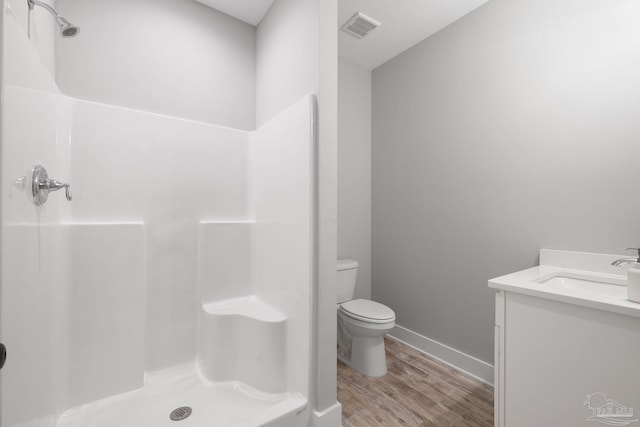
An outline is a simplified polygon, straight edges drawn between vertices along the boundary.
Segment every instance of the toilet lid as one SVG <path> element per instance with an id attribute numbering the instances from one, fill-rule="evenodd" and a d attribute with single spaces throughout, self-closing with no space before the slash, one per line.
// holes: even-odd
<path id="1" fill-rule="evenodd" d="M 376 323 L 386 323 L 395 320 L 395 314 L 393 310 L 382 304 L 370 300 L 360 299 L 355 299 L 341 304 L 340 308 L 341 312 L 349 317 L 367 322 Z"/>

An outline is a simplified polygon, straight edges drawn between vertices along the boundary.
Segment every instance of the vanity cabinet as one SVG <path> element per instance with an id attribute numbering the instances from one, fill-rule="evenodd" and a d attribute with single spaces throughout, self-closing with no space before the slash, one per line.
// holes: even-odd
<path id="1" fill-rule="evenodd" d="M 499 289 L 501 285 L 490 282 L 490 287 L 497 288 L 495 330 L 495 427 L 561 427 L 609 425 L 640 425 L 640 325 L 640 318 L 634 316 L 578 304 L 577 298 L 535 296 L 522 292 Z"/>

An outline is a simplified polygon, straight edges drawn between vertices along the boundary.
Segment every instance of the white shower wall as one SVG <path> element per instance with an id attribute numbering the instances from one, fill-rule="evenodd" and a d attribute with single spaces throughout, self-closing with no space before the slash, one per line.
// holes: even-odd
<path id="1" fill-rule="evenodd" d="M 3 336 L 16 354 L 30 354 L 34 357 L 13 361 L 2 387 L 15 408 L 23 407 L 22 416 L 10 409 L 3 411 L 3 426 L 39 417 L 46 418 L 76 406 L 144 387 L 145 374 L 194 362 L 200 357 L 199 365 L 226 363 L 237 368 L 236 375 L 223 380 L 237 380 L 269 392 L 296 392 L 308 397 L 311 340 L 313 155 L 311 124 L 312 98 L 308 96 L 254 134 L 174 118 L 70 99 L 60 95 L 37 93 L 33 105 L 47 97 L 57 100 L 59 108 L 73 112 L 52 121 L 50 136 L 66 140 L 58 149 L 67 155 L 52 154 L 53 171 L 62 172 L 66 157 L 70 158 L 68 175 L 75 198 L 70 204 L 55 192 L 41 213 L 56 209 L 45 227 L 37 216 L 28 224 L 6 224 L 4 230 L 5 268 L 3 280 L 22 283 L 22 287 L 3 295 L 3 325 Z M 203 304 L 253 295 L 278 312 L 282 319 L 282 337 L 247 353 L 246 339 L 259 340 L 259 324 L 237 329 L 238 320 L 222 324 L 229 340 L 214 340 L 198 316 Z M 253 379 L 250 368 L 270 354 L 280 365 L 279 386 Z M 27 277 L 19 261 L 35 248 L 42 268 Z M 23 193 L 15 194 L 4 213 L 34 210 Z M 22 105 L 30 92 L 16 88 L 8 106 Z M 29 131 L 26 120 L 8 130 L 7 139 Z M 231 262 L 236 281 L 224 281 L 224 258 Z M 198 335 L 201 340 L 221 352 L 198 353 Z M 15 329 L 17 318 L 34 327 Z M 17 119 L 29 113 L 18 108 L 11 108 Z M 51 355 L 43 366 L 41 352 Z M 29 155 L 19 169 L 26 171 Z M 34 412 L 41 401 L 49 404 Z M 41 370 L 37 377 L 32 376 L 34 368 Z M 21 382 L 20 393 L 12 386 Z M 24 347 L 22 343 L 30 343 L 38 347 Z M 33 386 L 41 396 L 33 396 Z"/>
<path id="2" fill-rule="evenodd" d="M 310 98 L 305 97 L 301 102 L 253 134 L 221 127 L 105 105 L 74 100 L 70 157 L 75 199 L 62 216 L 71 223 L 143 223 L 145 231 L 146 265 L 136 266 L 145 270 L 146 282 L 135 283 L 136 291 L 146 293 L 146 303 L 131 320 L 132 324 L 146 325 L 144 353 L 146 371 L 156 371 L 195 360 L 198 329 L 196 304 L 256 294 L 282 311 L 289 319 L 287 336 L 304 337 L 309 328 L 311 268 L 311 146 L 300 142 L 310 140 Z M 309 350 L 307 341 L 290 340 L 296 345 L 289 355 L 292 359 Z M 235 230 L 221 246 L 218 229 L 234 226 Z M 218 247 L 198 255 L 198 241 L 202 251 L 214 241 Z M 220 276 L 225 268 L 236 277 L 230 281 Z M 200 296 L 197 288 L 198 270 L 202 287 Z M 306 388 L 298 385 L 297 392 Z"/>
<path id="3" fill-rule="evenodd" d="M 0 425 L 5 426 L 25 419 L 44 417 L 56 410 L 57 404 L 54 391 L 60 385 L 60 377 L 54 375 L 59 356 L 55 349 L 58 336 L 52 322 L 59 315 L 55 285 L 51 278 L 59 269 L 61 260 L 56 249 L 65 246 L 60 234 L 50 224 L 60 223 L 59 198 L 53 198 L 49 205 L 37 212 L 29 205 L 24 192 L 20 190 L 19 179 L 25 175 L 34 160 L 53 165 L 51 169 L 58 170 L 58 149 L 69 136 L 67 127 L 59 125 L 70 120 L 70 105 L 64 97 L 60 96 L 35 47 L 26 39 L 22 25 L 12 15 L 13 10 L 8 7 L 3 23 L 3 61 L 2 144 L 1 167 L 3 188 L 2 197 L 1 264 L 0 334 L 12 361 L 12 369 L 4 369 L 0 375 L 2 406 L 0 410 Z M 33 117 L 39 117 L 38 126 L 33 125 Z"/>
<path id="4" fill-rule="evenodd" d="M 312 290 L 314 281 L 313 230 L 314 189 L 313 185 L 314 153 L 311 120 L 315 98 L 306 96 L 250 135 L 251 217 L 247 220 L 207 220 L 200 223 L 199 281 L 202 303 L 206 305 L 205 311 L 230 314 L 230 299 L 253 295 L 259 298 L 258 304 L 241 302 L 242 311 L 250 311 L 250 317 L 265 320 L 270 326 L 259 325 L 260 333 L 249 334 L 249 330 L 237 324 L 231 333 L 227 330 L 224 347 L 210 341 L 202 347 L 202 339 L 199 351 L 214 355 L 206 359 L 215 361 L 215 366 L 205 366 L 205 370 L 222 379 L 228 379 L 234 370 L 249 383 L 259 388 L 279 392 L 286 390 L 306 395 L 308 390 L 311 343 Z M 257 353 L 265 356 L 250 363 L 231 362 Z M 270 348 L 278 348 L 275 359 L 267 362 L 270 353 Z M 206 315 L 203 319 L 205 327 L 209 321 Z M 247 376 L 255 370 L 254 380 Z M 273 375 L 286 370 L 286 375 Z M 277 308 L 277 313 L 269 308 Z"/>
<path id="5" fill-rule="evenodd" d="M 146 318 L 138 320 L 147 325 L 146 371 L 154 371 L 194 360 L 197 335 L 194 305 L 197 301 L 208 302 L 262 292 L 265 300 L 295 317 L 309 314 L 309 307 L 301 314 L 287 308 L 289 304 L 297 305 L 310 297 L 307 289 L 301 294 L 291 294 L 288 290 L 310 281 L 310 213 L 312 200 L 310 146 L 300 142 L 311 139 L 309 124 L 310 97 L 304 99 L 254 133 L 100 104 L 74 100 L 70 157 L 75 200 L 66 206 L 63 215 L 66 221 L 77 223 L 110 222 L 144 222 L 147 253 Z M 196 287 L 199 269 L 204 283 L 201 298 Z M 198 269 L 198 240 L 205 256 Z M 309 258 L 296 262 L 296 253 L 306 253 Z M 206 282 L 212 280 L 223 286 L 212 286 Z M 223 269 L 234 278 L 223 277 Z"/>
<path id="6" fill-rule="evenodd" d="M 137 322 L 146 325 L 145 357 L 147 370 L 154 371 L 190 361 L 195 357 L 197 331 L 195 327 L 197 313 L 195 309 L 196 294 L 198 221 L 205 219 L 248 219 L 248 137 L 246 133 L 216 126 L 83 101 L 74 101 L 71 150 L 70 157 L 75 199 L 68 207 L 67 217 L 73 222 L 144 222 L 146 231 L 147 283 L 135 284 L 145 289 L 147 296 L 146 310 L 141 310 Z"/>
<path id="7" fill-rule="evenodd" d="M 254 132 L 250 132 L 62 96 L 17 22 L 5 16 L 4 46 L 5 50 L 2 167 L 3 196 L 2 205 L 2 289 L 0 333 L 12 356 L 2 375 L 0 426 L 11 426 L 36 420 L 31 426 L 54 426 L 57 415 L 66 409 L 143 387 L 149 373 L 198 361 L 199 314 L 204 303 L 254 295 L 285 318 L 281 347 L 260 348 L 282 362 L 281 390 L 309 397 L 311 366 L 313 259 L 313 97 L 307 95 Z M 68 203 L 61 192 L 51 193 L 45 205 L 37 210 L 22 191 L 11 184 L 37 163 L 44 164 L 52 178 L 71 183 L 74 200 Z M 209 241 L 235 265 L 236 280 L 228 283 L 220 279 L 220 269 L 204 269 L 219 260 L 206 253 L 207 234 L 203 224 L 216 225 Z M 220 229 L 237 223 L 245 237 L 229 235 L 229 245 L 220 245 Z M 215 343 L 222 349 L 227 343 Z"/>
<path id="8" fill-rule="evenodd" d="M 254 275 L 253 282 L 257 291 L 266 302 L 280 309 L 287 318 L 285 351 L 283 357 L 287 365 L 287 389 L 306 395 L 310 387 L 312 338 L 314 334 L 312 327 L 313 300 L 315 284 L 315 266 L 314 217 L 316 196 L 314 183 L 317 134 L 315 127 L 318 119 L 315 96 L 306 96 L 272 119 L 253 133 L 251 141 L 253 180 L 253 199 L 255 215 L 255 229 L 252 240 L 253 254 L 252 258 Z"/>

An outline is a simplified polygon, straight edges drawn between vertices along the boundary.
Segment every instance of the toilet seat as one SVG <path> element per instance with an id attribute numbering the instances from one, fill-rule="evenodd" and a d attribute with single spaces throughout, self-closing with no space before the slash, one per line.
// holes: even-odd
<path id="1" fill-rule="evenodd" d="M 348 301 L 340 305 L 340 310 L 342 314 L 353 319 L 369 323 L 383 324 L 395 321 L 395 314 L 392 309 L 384 305 L 371 300 L 361 299 L 354 300 Z"/>

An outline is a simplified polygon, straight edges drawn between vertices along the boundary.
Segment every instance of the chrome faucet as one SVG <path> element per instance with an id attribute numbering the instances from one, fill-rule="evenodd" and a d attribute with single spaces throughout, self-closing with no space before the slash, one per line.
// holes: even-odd
<path id="1" fill-rule="evenodd" d="M 620 266 L 629 263 L 640 263 L 640 248 L 628 248 L 625 250 L 633 250 L 638 252 L 638 256 L 636 257 L 628 257 L 619 259 L 614 261 L 611 265 L 616 266 Z"/>
<path id="2" fill-rule="evenodd" d="M 41 190 L 45 189 L 49 191 L 56 191 L 62 188 L 66 189 L 65 190 L 65 196 L 68 201 L 72 201 L 72 197 L 70 189 L 70 184 L 65 183 L 55 180 L 51 179 L 47 179 L 43 182 L 38 183 Z"/>
<path id="3" fill-rule="evenodd" d="M 63 188 L 65 189 L 65 196 L 68 201 L 72 201 L 72 196 L 70 188 L 70 184 L 62 182 L 49 178 L 46 170 L 42 165 L 37 165 L 32 169 L 31 192 L 32 202 L 37 206 L 41 206 L 47 201 L 49 192 L 59 190 Z"/>

